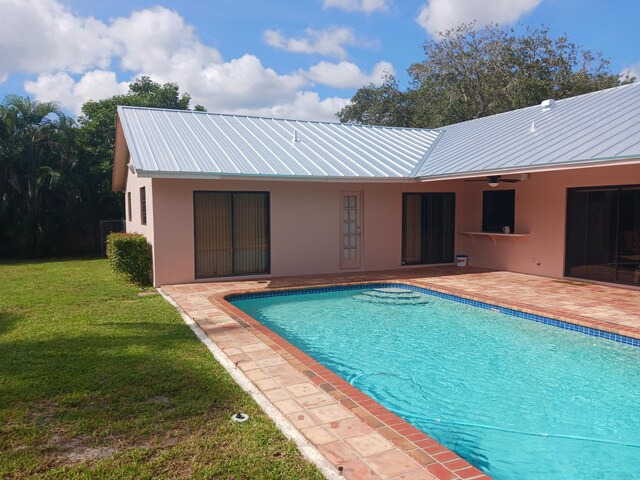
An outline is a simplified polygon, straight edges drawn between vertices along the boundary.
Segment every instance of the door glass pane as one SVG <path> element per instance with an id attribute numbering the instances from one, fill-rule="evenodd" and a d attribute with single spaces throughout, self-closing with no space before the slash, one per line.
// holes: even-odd
<path id="1" fill-rule="evenodd" d="M 357 260 L 357 195 L 343 195 L 343 223 L 342 232 L 343 240 L 342 244 L 344 249 L 343 254 L 343 260 Z"/>
<path id="2" fill-rule="evenodd" d="M 587 191 L 570 191 L 568 226 L 567 233 L 568 237 L 567 246 L 568 275 L 577 277 L 610 282 L 616 282 L 617 218 L 619 193 L 617 189 L 605 190 L 592 189 Z"/>
<path id="3" fill-rule="evenodd" d="M 265 194 L 257 193 L 235 193 L 234 198 L 234 274 L 264 273 L 268 271 L 268 243 L 266 223 L 267 219 L 266 210 L 266 199 Z"/>
<path id="4" fill-rule="evenodd" d="M 455 223 L 455 193 L 408 193 L 403 195 L 403 247 L 402 258 L 403 264 L 428 264 L 453 262 L 454 233 Z"/>
<path id="5" fill-rule="evenodd" d="M 567 246 L 565 274 L 575 277 L 610 282 L 616 282 L 636 285 L 640 285 L 640 186 L 622 187 L 590 188 L 570 190 L 568 194 L 567 225 Z"/>
<path id="6" fill-rule="evenodd" d="M 197 278 L 232 275 L 232 232 L 231 197 L 228 193 L 205 192 L 195 192 L 194 199 L 195 245 L 195 272 Z"/>
<path id="7" fill-rule="evenodd" d="M 621 190 L 620 199 L 619 230 L 618 239 L 619 243 L 618 254 L 618 281 L 623 283 L 640 285 L 640 188 L 629 188 Z"/>
<path id="8" fill-rule="evenodd" d="M 422 256 L 422 224 L 421 220 L 422 216 L 422 208 L 421 196 L 418 194 L 405 194 L 403 197 L 403 213 L 404 217 L 403 222 L 403 263 L 412 264 L 420 263 Z"/>

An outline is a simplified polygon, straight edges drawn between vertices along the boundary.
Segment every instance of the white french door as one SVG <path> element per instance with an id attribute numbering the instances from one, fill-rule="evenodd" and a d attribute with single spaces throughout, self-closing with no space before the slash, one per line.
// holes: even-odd
<path id="1" fill-rule="evenodd" d="M 348 269 L 358 268 L 361 266 L 362 226 L 362 192 L 341 192 L 341 231 L 340 254 L 340 269 Z"/>

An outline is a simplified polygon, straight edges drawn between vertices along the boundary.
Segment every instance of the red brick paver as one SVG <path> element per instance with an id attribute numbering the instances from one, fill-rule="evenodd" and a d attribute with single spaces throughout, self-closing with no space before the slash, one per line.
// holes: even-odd
<path id="1" fill-rule="evenodd" d="M 400 282 L 439 291 L 633 337 L 640 338 L 640 290 L 473 268 L 432 267 L 394 271 L 282 278 L 278 279 L 208 283 L 168 286 L 162 288 L 187 313 L 299 431 L 336 467 L 341 467 L 346 479 L 374 478 L 415 479 L 472 479 L 489 478 L 479 470 L 367 396 L 301 351 L 223 299 L 232 293 L 317 286 L 377 282 Z"/>

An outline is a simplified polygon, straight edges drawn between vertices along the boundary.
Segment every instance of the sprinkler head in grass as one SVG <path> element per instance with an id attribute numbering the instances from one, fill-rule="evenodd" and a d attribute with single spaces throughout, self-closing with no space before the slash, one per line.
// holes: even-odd
<path id="1" fill-rule="evenodd" d="M 240 412 L 231 416 L 232 421 L 236 422 L 237 423 L 242 423 L 248 420 L 250 416 L 244 413 Z"/>

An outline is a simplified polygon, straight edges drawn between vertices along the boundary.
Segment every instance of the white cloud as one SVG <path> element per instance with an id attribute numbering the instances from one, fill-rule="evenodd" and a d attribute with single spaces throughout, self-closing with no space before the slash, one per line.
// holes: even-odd
<path id="1" fill-rule="evenodd" d="M 421 7 L 416 21 L 429 33 L 433 35 L 464 23 L 476 21 L 479 27 L 493 22 L 500 23 L 507 23 L 516 21 L 523 15 L 533 10 L 540 4 L 542 0 L 495 0 L 483 2 L 475 0 L 430 0 L 427 4 Z"/>
<path id="2" fill-rule="evenodd" d="M 63 72 L 39 75 L 35 81 L 26 81 L 24 87 L 26 92 L 35 96 L 36 99 L 46 101 L 56 101 L 75 114 L 79 114 L 82 106 L 86 101 L 97 100 L 119 94 L 125 94 L 128 89 L 128 82 L 117 82 L 115 71 L 94 70 L 86 73 L 76 82 L 69 74 Z"/>
<path id="3" fill-rule="evenodd" d="M 350 98 L 332 97 L 321 100 L 317 92 L 303 91 L 296 94 L 295 99 L 289 102 L 258 109 L 237 109 L 230 113 L 253 115 L 302 120 L 333 121 L 337 120 L 335 114 L 350 102 Z"/>
<path id="4" fill-rule="evenodd" d="M 295 76 L 279 76 L 272 70 L 262 67 L 257 58 L 247 55 L 239 59 L 221 65 L 216 69 L 211 69 L 207 72 L 209 83 L 198 81 L 193 83 L 191 89 L 193 104 L 205 104 L 209 110 L 214 112 L 302 119 L 336 121 L 335 113 L 349 103 L 350 98 L 332 97 L 321 100 L 317 93 L 297 89 L 306 82 L 302 71 Z M 43 101 L 57 101 L 75 114 L 79 114 L 82 106 L 86 101 L 99 99 L 125 93 L 128 89 L 128 82 L 117 82 L 115 72 L 101 71 L 93 71 L 87 73 L 77 81 L 65 73 L 45 74 L 38 76 L 36 80 L 25 82 L 25 91 Z M 252 77 L 252 81 L 246 82 L 247 77 Z M 193 94 L 196 90 L 200 94 Z M 231 85 L 227 82 L 232 79 Z"/>
<path id="5" fill-rule="evenodd" d="M 370 74 L 366 74 L 354 63 L 344 61 L 337 63 L 321 62 L 311 67 L 308 73 L 308 77 L 315 82 L 332 87 L 341 88 L 355 88 L 370 84 L 381 85 L 386 74 L 394 75 L 395 71 L 393 67 L 389 62 L 381 61 L 374 66 Z"/>
<path id="6" fill-rule="evenodd" d="M 195 30 L 176 12 L 163 7 L 158 7 L 137 11 L 126 17 L 119 17 L 106 22 L 78 16 L 57 0 L 0 0 L 4 27 L 0 32 L 0 79 L 18 71 L 33 76 L 23 84 L 25 91 L 39 100 L 60 102 L 66 110 L 78 114 L 83 103 L 127 92 L 129 79 L 145 75 L 160 83 L 173 82 L 192 95 L 192 105 L 200 103 L 211 111 L 247 114 L 258 114 L 320 120 L 335 120 L 335 113 L 349 102 L 348 98 L 334 97 L 322 99 L 317 93 L 309 90 L 316 83 L 359 86 L 370 81 L 376 81 L 382 69 L 391 66 L 381 61 L 368 75 L 352 64 L 344 62 L 333 68 L 330 63 L 318 64 L 313 71 L 299 70 L 283 74 L 263 65 L 257 56 L 247 54 L 225 61 L 219 51 L 203 43 Z M 339 57 L 346 55 L 344 45 L 361 44 L 350 29 L 335 29 L 322 32 L 311 32 L 306 39 L 308 47 L 318 52 Z M 335 79 L 329 78 L 331 68 Z"/>
<path id="7" fill-rule="evenodd" d="M 183 68 L 199 69 L 208 64 L 222 62 L 222 56 L 216 49 L 203 45 L 198 38 L 193 27 L 184 23 L 184 19 L 176 12 L 162 7 L 155 7 L 151 9 L 133 12 L 130 17 L 121 17 L 114 20 L 109 30 L 112 37 L 119 43 L 121 50 L 121 68 L 132 71 L 146 71 L 155 70 L 170 71 L 174 69 L 179 70 Z"/>
<path id="8" fill-rule="evenodd" d="M 320 31 L 311 29 L 307 29 L 304 37 L 296 38 L 292 37 L 287 38 L 280 31 L 274 30 L 269 30 L 265 31 L 263 36 L 266 43 L 272 47 L 295 53 L 318 54 L 343 59 L 348 56 L 345 46 L 370 46 L 376 43 L 356 38 L 352 28 L 342 27 L 334 27 Z"/>
<path id="9" fill-rule="evenodd" d="M 218 109 L 248 108 L 246 107 L 262 108 L 267 105 L 294 100 L 298 91 L 309 82 L 299 73 L 288 75 L 281 75 L 269 68 L 265 68 L 257 57 L 250 55 L 245 55 L 240 58 L 224 63 L 212 65 L 203 70 L 198 77 L 190 79 L 184 78 L 184 83 L 197 101 L 213 108 L 212 103 Z"/>
<path id="10" fill-rule="evenodd" d="M 109 66 L 110 60 L 116 46 L 105 24 L 91 17 L 84 18 L 76 17 L 66 8 L 54 0 L 0 0 L 0 10 L 2 14 L 2 28 L 0 28 L 0 77 L 6 78 L 11 72 L 40 73 L 61 70 L 78 73 L 92 67 L 105 68 Z"/>
<path id="11" fill-rule="evenodd" d="M 624 77 L 628 75 L 630 77 L 635 77 L 636 81 L 640 81 L 640 62 L 636 62 L 622 70 L 620 74 L 621 77 Z"/>
<path id="12" fill-rule="evenodd" d="M 367 13 L 371 13 L 377 11 L 384 11 L 388 10 L 392 0 L 323 0 L 323 8 L 329 8 L 334 7 L 346 11 L 359 11 Z"/>

